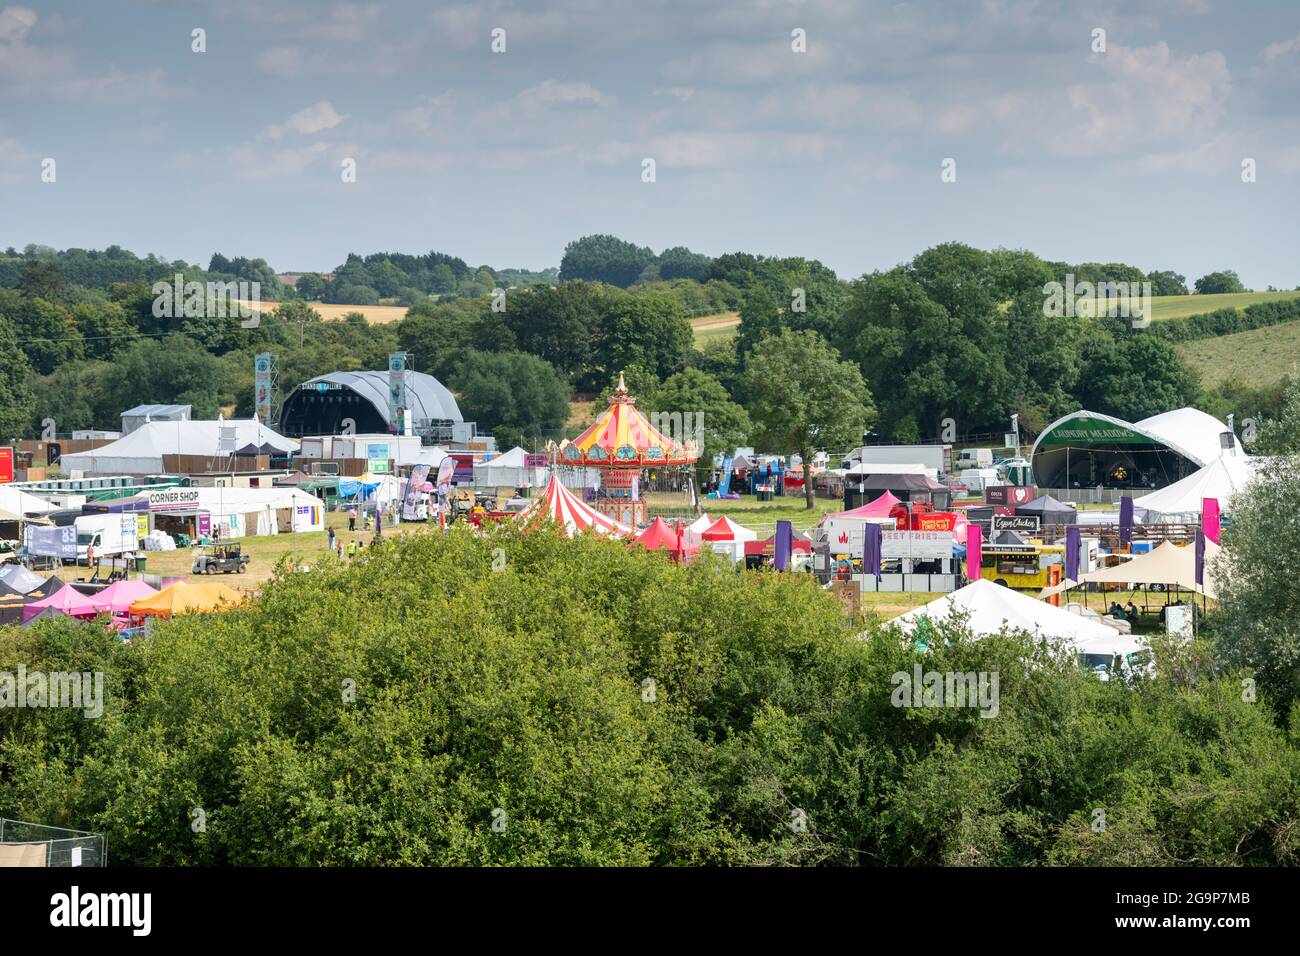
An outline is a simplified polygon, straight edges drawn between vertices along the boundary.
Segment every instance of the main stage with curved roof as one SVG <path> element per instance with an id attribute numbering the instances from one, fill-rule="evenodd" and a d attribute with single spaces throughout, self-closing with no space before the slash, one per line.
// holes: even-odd
<path id="1" fill-rule="evenodd" d="M 1226 424 L 1197 409 L 1186 407 L 1152 416 L 1133 423 L 1099 413 L 1082 410 L 1064 416 L 1045 428 L 1034 444 L 1031 456 L 1035 484 L 1048 488 L 1088 488 L 1155 489 L 1174 484 L 1224 454 L 1224 437 L 1229 431 Z M 1245 453 L 1234 434 L 1231 447 L 1238 455 Z"/>
<path id="2" fill-rule="evenodd" d="M 352 419 L 356 434 L 394 432 L 397 424 L 389 414 L 389 371 L 334 372 L 318 376 L 301 384 L 287 397 L 281 410 L 279 427 L 285 434 L 298 436 L 340 434 L 344 419 Z M 430 374 L 407 370 L 406 375 L 407 402 L 413 421 L 463 422 L 462 414 L 453 395 L 444 385 Z"/>

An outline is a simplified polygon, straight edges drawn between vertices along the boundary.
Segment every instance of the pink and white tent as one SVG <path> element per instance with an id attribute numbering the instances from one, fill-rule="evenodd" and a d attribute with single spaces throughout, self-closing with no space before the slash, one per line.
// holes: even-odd
<path id="1" fill-rule="evenodd" d="M 119 615 L 128 613 L 129 607 L 135 602 L 158 593 L 156 589 L 139 580 L 119 580 L 91 597 L 92 601 L 101 609 L 110 613 Z"/>
<path id="2" fill-rule="evenodd" d="M 582 501 L 565 487 L 556 476 L 552 476 L 543 494 L 525 509 L 516 520 L 528 526 L 547 520 L 560 524 L 569 537 L 581 532 L 590 532 L 604 536 L 625 537 L 632 533 L 632 529 L 597 511 Z"/>
<path id="3" fill-rule="evenodd" d="M 50 607 L 67 615 L 77 617 L 93 617 L 102 612 L 100 607 L 88 596 L 76 591 L 69 583 L 44 599 L 26 604 L 23 608 L 23 620 L 26 621 L 39 614 L 43 609 Z"/>

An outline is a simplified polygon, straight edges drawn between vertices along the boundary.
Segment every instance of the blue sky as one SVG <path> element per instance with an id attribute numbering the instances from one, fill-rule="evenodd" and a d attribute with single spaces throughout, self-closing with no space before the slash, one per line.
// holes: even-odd
<path id="1" fill-rule="evenodd" d="M 682 244 L 713 255 L 736 250 L 819 258 L 846 278 L 891 266 L 942 240 L 1029 249 L 1051 259 L 1121 261 L 1195 276 L 1234 267 L 1252 288 L 1300 286 L 1300 3 L 1241 0 L 985 0 L 978 2 L 595 0 L 526 3 L 330 2 L 323 0 L 0 2 L 0 246 L 122 247 L 205 263 L 212 253 L 266 257 L 278 270 L 330 270 L 350 252 L 445 250 L 475 264 L 539 269 L 559 263 L 565 241 L 605 231 L 656 249 Z M 57 183 L 41 183 L 41 159 L 57 162 Z M 941 183 L 940 163 L 957 160 L 957 182 Z M 207 53 L 191 52 L 194 28 L 206 30 Z M 357 162 L 357 182 L 340 181 L 345 157 Z M 1257 182 L 1240 181 L 1245 157 L 1257 163 Z M 656 183 L 640 179 L 646 157 L 656 160 Z M 505 29 L 506 53 L 491 52 L 495 28 Z M 790 49 L 794 29 L 806 31 L 806 53 Z M 1106 29 L 1106 53 L 1091 51 L 1096 28 Z"/>

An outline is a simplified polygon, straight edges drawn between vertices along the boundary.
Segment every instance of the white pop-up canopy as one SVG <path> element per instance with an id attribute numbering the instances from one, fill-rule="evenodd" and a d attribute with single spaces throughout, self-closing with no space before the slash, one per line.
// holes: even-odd
<path id="1" fill-rule="evenodd" d="M 1134 500 L 1134 507 L 1168 516 L 1199 516 L 1202 512 L 1203 500 L 1207 498 L 1219 499 L 1221 511 L 1229 511 L 1229 501 L 1255 478 L 1257 470 L 1265 459 L 1226 454 L 1177 482 L 1157 491 Z"/>
<path id="2" fill-rule="evenodd" d="M 984 579 L 979 579 L 956 591 L 895 618 L 894 622 L 910 634 L 922 620 L 940 621 L 962 612 L 969 615 L 968 624 L 972 634 L 979 636 L 993 635 L 1008 630 L 1024 630 L 1057 644 L 1067 644 L 1080 654 L 1129 654 L 1141 649 L 1141 644 L 1130 635 L 1124 635 L 1106 624 L 1083 617 Z"/>
<path id="3" fill-rule="evenodd" d="M 1195 549 L 1193 545 L 1178 546 L 1168 541 L 1163 542 L 1149 553 L 1112 567 L 1081 575 L 1079 583 L 1102 582 L 1148 585 L 1159 584 L 1203 594 L 1212 599 L 1217 599 L 1217 590 L 1213 582 L 1213 568 L 1221 547 L 1208 538 L 1205 543 L 1204 587 L 1195 583 Z"/>
<path id="4" fill-rule="evenodd" d="M 522 447 L 516 446 L 508 451 L 475 465 L 475 483 L 482 487 L 523 487 L 542 486 L 546 483 L 547 471 L 545 467 L 527 467 L 527 454 Z"/>

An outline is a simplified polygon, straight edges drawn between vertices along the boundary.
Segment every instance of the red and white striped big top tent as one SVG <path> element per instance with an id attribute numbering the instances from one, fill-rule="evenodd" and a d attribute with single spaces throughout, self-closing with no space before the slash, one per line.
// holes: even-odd
<path id="1" fill-rule="evenodd" d="M 535 525 L 548 520 L 560 525 L 568 536 L 587 531 L 601 535 L 615 537 L 624 537 L 632 533 L 632 529 L 597 511 L 582 501 L 565 487 L 556 476 L 552 476 L 543 494 L 525 509 L 516 519 L 526 526 Z"/>

